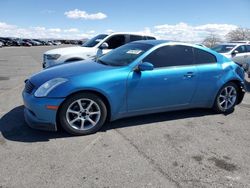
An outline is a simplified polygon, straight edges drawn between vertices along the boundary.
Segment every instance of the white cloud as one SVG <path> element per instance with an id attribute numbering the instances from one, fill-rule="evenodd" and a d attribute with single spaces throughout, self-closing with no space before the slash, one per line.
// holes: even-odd
<path id="1" fill-rule="evenodd" d="M 68 29 L 62 30 L 66 33 L 76 33 L 80 31 L 76 28 L 69 28 L 71 29 Z"/>
<path id="2" fill-rule="evenodd" d="M 52 28 L 47 30 L 50 32 L 60 33 L 61 31 L 61 29 L 59 28 Z"/>
<path id="3" fill-rule="evenodd" d="M 223 39 L 225 39 L 225 35 L 232 30 L 236 29 L 237 27 L 236 25 L 224 24 L 207 24 L 194 26 L 186 23 L 180 23 L 173 25 L 168 24 L 153 26 L 155 27 L 146 27 L 139 31 L 130 31 L 137 33 L 154 36 L 158 39 L 175 40 L 179 41 L 192 42 L 203 42 L 204 38 L 212 33 L 219 35 Z M 23 28 L 15 25 L 11 25 L 4 22 L 0 22 L 0 36 L 5 37 L 10 37 L 33 38 L 55 38 L 74 39 L 91 38 L 98 33 L 94 30 L 90 30 L 82 32 L 77 28 L 48 28 L 41 26 L 31 27 L 27 28 Z M 114 32 L 113 28 L 99 33 L 105 33 L 109 34 Z"/>
<path id="4" fill-rule="evenodd" d="M 144 35 L 154 36 L 155 35 L 149 27 L 145 27 L 144 29 L 140 31 L 132 32 L 132 33 Z"/>
<path id="5" fill-rule="evenodd" d="M 79 29 L 77 28 L 68 28 L 64 29 L 60 28 L 48 28 L 40 26 L 24 28 L 12 25 L 10 25 L 4 22 L 0 22 L 0 36 L 3 37 L 11 37 L 30 38 L 52 38 L 71 39 L 77 39 L 90 38 L 94 35 L 93 31 L 84 33 L 81 33 Z"/>
<path id="6" fill-rule="evenodd" d="M 92 34 L 93 34 L 97 31 L 93 30 L 89 30 L 91 31 L 87 31 L 87 33 Z"/>
<path id="7" fill-rule="evenodd" d="M 78 19 L 93 20 L 99 20 L 107 18 L 107 15 L 103 13 L 100 12 L 92 14 L 88 14 L 87 12 L 76 9 L 74 10 L 68 11 L 63 14 L 69 18 L 74 19 Z"/>
<path id="8" fill-rule="evenodd" d="M 45 31 L 47 29 L 45 27 L 41 27 L 37 26 L 38 27 L 30 27 L 33 29 L 37 31 Z"/>
<path id="9" fill-rule="evenodd" d="M 143 29 L 139 31 L 134 31 L 134 33 L 142 34 L 147 35 L 154 36 L 158 39 L 171 40 L 189 42 L 202 42 L 205 38 L 206 37 L 212 33 L 217 35 L 223 39 L 221 40 L 225 40 L 225 35 L 229 32 L 237 28 L 239 26 L 227 24 L 207 24 L 194 26 L 186 23 L 181 22 L 181 23 L 170 25 L 172 24 L 167 24 L 159 25 L 152 27 L 146 27 Z M 114 31 L 111 29 L 107 30 L 106 29 L 106 33 L 111 33 Z"/>
<path id="10" fill-rule="evenodd" d="M 225 39 L 225 35 L 232 30 L 236 29 L 237 27 L 236 25 L 224 24 L 208 24 L 196 26 L 189 25 L 186 23 L 182 23 L 182 22 L 175 25 L 171 25 L 167 24 L 155 26 L 152 31 L 158 38 L 163 39 L 173 40 L 182 41 L 201 41 L 207 36 L 212 33 L 218 35 L 223 39 Z"/>
<path id="11" fill-rule="evenodd" d="M 108 34 L 110 34 L 114 32 L 115 31 L 111 29 L 107 29 L 105 32 Z"/>
<path id="12" fill-rule="evenodd" d="M 10 25 L 4 22 L 0 22 L 0 30 L 5 29 L 13 29 L 17 27 L 14 25 Z"/>

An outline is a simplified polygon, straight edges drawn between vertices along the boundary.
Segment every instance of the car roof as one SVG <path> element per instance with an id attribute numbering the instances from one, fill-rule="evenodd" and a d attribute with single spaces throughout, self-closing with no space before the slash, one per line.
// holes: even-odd
<path id="1" fill-rule="evenodd" d="M 247 43 L 241 43 L 233 42 L 230 42 L 226 43 L 222 43 L 217 45 L 250 45 Z"/>
<path id="2" fill-rule="evenodd" d="M 107 34 L 105 34 L 109 36 L 114 35 L 119 35 L 117 34 L 124 35 L 133 35 L 146 36 L 154 37 L 154 36 L 146 34 L 133 32 L 112 32 L 114 33 Z"/>
<path id="3" fill-rule="evenodd" d="M 201 46 L 194 44 L 182 42 L 167 40 L 138 40 L 140 41 L 135 41 L 131 43 L 148 44 L 154 46 L 162 45 L 166 44 L 171 45 L 181 45 L 188 46 L 203 50 L 213 54 L 213 55 L 217 56 L 218 54 L 218 53 L 214 51 L 209 48 Z"/>
<path id="4" fill-rule="evenodd" d="M 161 44 L 172 42 L 174 41 L 164 40 L 139 40 L 137 41 L 132 42 L 135 43 L 140 43 L 149 44 L 155 46 Z"/>
<path id="5" fill-rule="evenodd" d="M 188 43 L 175 41 L 169 40 L 138 40 L 140 41 L 135 41 L 132 43 L 138 43 L 149 44 L 155 46 L 163 44 L 179 45 L 183 45 L 195 47 L 205 49 L 203 48 L 208 48 L 206 47 L 205 47 L 195 44 Z"/>
<path id="6" fill-rule="evenodd" d="M 250 41 L 247 41 L 242 40 L 238 41 L 233 41 L 229 43 L 232 43 L 245 44 L 250 44 Z"/>

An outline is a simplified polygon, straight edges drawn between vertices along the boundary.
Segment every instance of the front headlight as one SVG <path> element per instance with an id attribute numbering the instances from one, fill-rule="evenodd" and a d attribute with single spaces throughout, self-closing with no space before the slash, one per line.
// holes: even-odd
<path id="1" fill-rule="evenodd" d="M 46 59 L 51 60 L 56 60 L 62 55 L 58 54 L 46 54 L 45 57 L 46 55 Z"/>
<path id="2" fill-rule="evenodd" d="M 52 90 L 59 85 L 69 80 L 65 79 L 66 78 L 55 78 L 53 79 L 52 79 L 46 82 L 39 87 L 34 94 L 36 98 L 37 97 L 44 97 L 48 95 L 51 90 Z"/>

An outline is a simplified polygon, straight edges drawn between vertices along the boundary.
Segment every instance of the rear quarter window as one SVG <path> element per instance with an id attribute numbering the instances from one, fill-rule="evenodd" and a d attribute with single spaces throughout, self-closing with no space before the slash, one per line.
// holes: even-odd
<path id="1" fill-rule="evenodd" d="M 156 38 L 154 37 L 149 36 L 145 36 L 145 39 L 148 40 L 156 40 Z"/>
<path id="2" fill-rule="evenodd" d="M 196 64 L 208 64 L 215 63 L 217 62 L 217 58 L 212 54 L 203 50 L 198 49 L 194 48 L 194 52 L 195 60 Z"/>
<path id="3" fill-rule="evenodd" d="M 143 36 L 134 35 L 130 35 L 130 42 L 136 41 L 143 40 Z"/>

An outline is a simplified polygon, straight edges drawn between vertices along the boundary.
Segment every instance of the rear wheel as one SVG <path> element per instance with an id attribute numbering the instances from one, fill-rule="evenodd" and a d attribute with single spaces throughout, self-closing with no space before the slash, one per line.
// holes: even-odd
<path id="1" fill-rule="evenodd" d="M 59 120 L 64 130 L 71 134 L 76 135 L 85 135 L 94 133 L 100 129 L 105 122 L 107 115 L 107 110 L 105 105 L 101 98 L 94 94 L 90 93 L 79 93 L 75 95 L 74 95 L 65 101 L 61 107 L 60 111 L 59 112 Z"/>
<path id="2" fill-rule="evenodd" d="M 237 103 L 239 94 L 239 90 L 238 86 L 234 83 L 230 83 L 232 82 L 225 84 L 220 90 L 217 95 L 214 105 L 214 110 L 219 113 L 227 113 L 233 111 L 234 108 Z"/>

